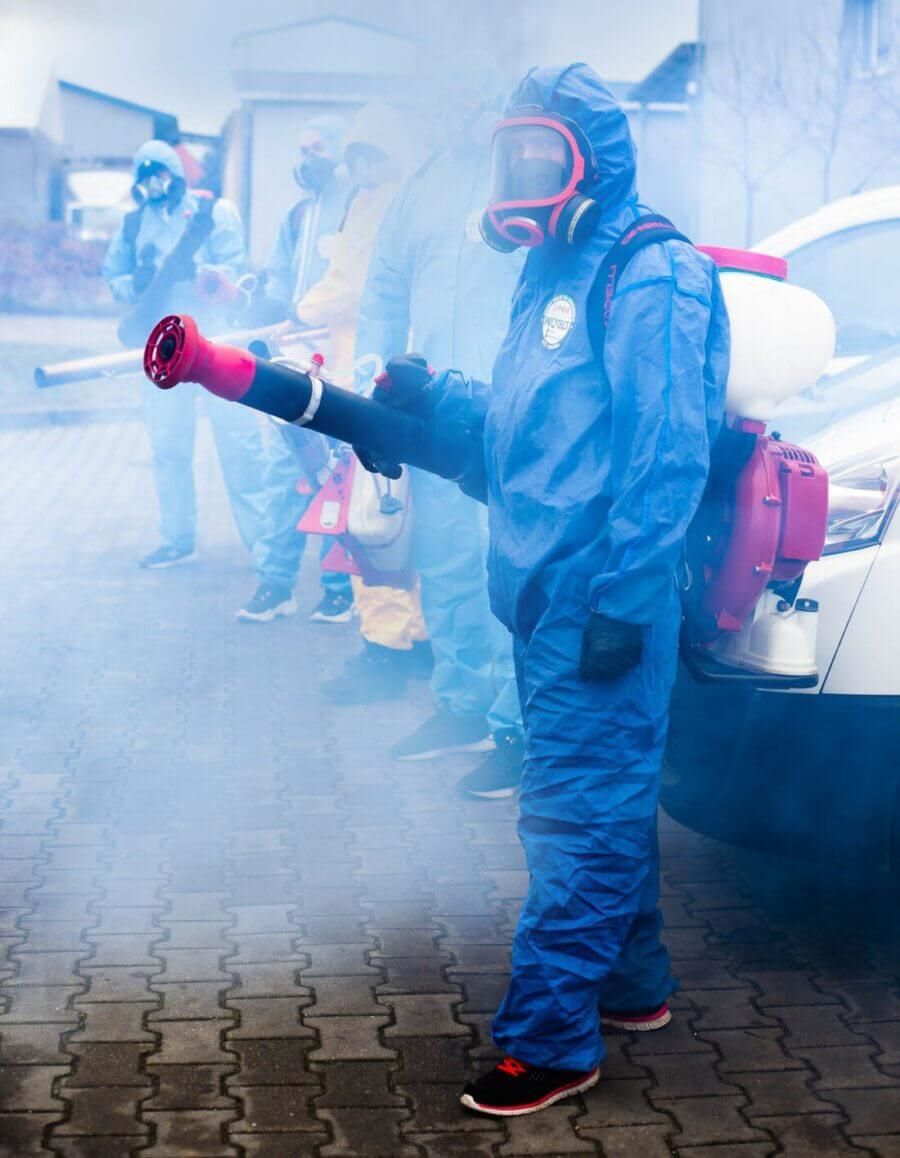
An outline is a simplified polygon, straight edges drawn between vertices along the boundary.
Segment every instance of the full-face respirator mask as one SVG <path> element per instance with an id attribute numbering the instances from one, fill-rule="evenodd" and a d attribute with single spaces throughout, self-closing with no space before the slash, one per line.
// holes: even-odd
<path id="1" fill-rule="evenodd" d="M 534 248 L 551 237 L 573 247 L 582 244 L 590 234 L 600 210 L 600 204 L 580 191 L 596 182 L 597 166 L 589 143 L 577 124 L 557 114 L 538 107 L 517 109 L 497 124 L 493 137 L 493 169 L 491 199 L 481 221 L 481 231 L 485 241 L 500 252 L 511 252 L 519 247 Z"/>

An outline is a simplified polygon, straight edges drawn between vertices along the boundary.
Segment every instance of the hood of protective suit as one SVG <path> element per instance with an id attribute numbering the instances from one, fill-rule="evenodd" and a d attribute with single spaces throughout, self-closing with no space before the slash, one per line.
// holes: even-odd
<path id="1" fill-rule="evenodd" d="M 342 152 L 343 138 L 348 126 L 347 120 L 342 116 L 335 114 L 320 114 L 305 122 L 302 127 L 305 130 L 313 130 L 325 141 L 328 156 L 336 165 L 342 161 Z"/>
<path id="2" fill-rule="evenodd" d="M 143 144 L 138 150 L 134 157 L 132 171 L 135 181 L 141 165 L 147 162 L 157 163 L 165 166 L 174 178 L 178 178 L 183 181 L 185 177 L 183 164 L 175 150 L 164 141 L 156 139 L 151 139 Z"/>
<path id="3" fill-rule="evenodd" d="M 368 145 L 379 149 L 385 156 L 401 165 L 404 170 L 409 167 L 410 159 L 409 126 L 399 112 L 387 103 L 380 101 L 373 101 L 362 107 L 355 115 L 343 139 L 343 148 L 353 145 Z"/>
<path id="4" fill-rule="evenodd" d="M 636 195 L 636 151 L 626 116 L 620 104 L 592 69 L 583 62 L 564 67 L 545 67 L 532 69 L 519 84 L 509 100 L 506 112 L 508 117 L 523 106 L 536 106 L 559 114 L 576 123 L 585 135 L 592 149 L 597 172 L 595 179 L 580 190 L 600 203 L 605 213 L 619 206 Z"/>

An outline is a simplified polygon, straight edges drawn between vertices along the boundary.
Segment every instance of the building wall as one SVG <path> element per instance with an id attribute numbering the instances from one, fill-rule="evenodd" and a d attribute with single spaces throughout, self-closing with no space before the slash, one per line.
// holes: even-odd
<path id="1" fill-rule="evenodd" d="M 0 129 L 0 221 L 16 221 L 28 223 L 48 220 L 50 212 L 55 151 L 50 142 L 37 131 Z"/>
<path id="2" fill-rule="evenodd" d="M 637 148 L 638 166 L 638 190 L 641 198 L 656 210 L 673 220 L 680 229 L 689 235 L 695 235 L 697 222 L 695 198 L 695 181 L 691 142 L 692 124 L 685 105 L 653 105 L 645 107 L 627 109 L 628 119 Z"/>
<path id="3" fill-rule="evenodd" d="M 750 244 L 832 199 L 865 189 L 900 182 L 900 13 L 894 0 L 754 0 L 753 5 L 701 0 L 699 32 L 704 51 L 698 98 L 693 107 L 697 149 L 697 194 L 700 228 L 704 238 L 723 244 Z M 867 26 L 884 52 L 864 34 Z"/>

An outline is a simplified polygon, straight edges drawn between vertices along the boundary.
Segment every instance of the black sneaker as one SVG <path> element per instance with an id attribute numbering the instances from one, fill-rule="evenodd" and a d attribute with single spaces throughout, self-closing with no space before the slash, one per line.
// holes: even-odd
<path id="1" fill-rule="evenodd" d="M 569 1070 L 545 1069 L 528 1065 L 508 1056 L 491 1071 L 466 1085 L 460 1100 L 463 1106 L 480 1113 L 499 1117 L 523 1115 L 536 1112 L 570 1096 L 584 1092 L 596 1084 L 600 1076 L 599 1066 L 588 1072 Z"/>
<path id="2" fill-rule="evenodd" d="M 495 750 L 476 768 L 464 776 L 458 783 L 460 790 L 466 795 L 480 799 L 498 799 L 512 796 L 518 788 L 521 780 L 524 745 L 522 736 L 515 730 L 494 733 Z"/>
<path id="3" fill-rule="evenodd" d="M 139 566 L 144 569 L 166 569 L 190 561 L 195 557 L 193 549 L 185 550 L 166 545 L 164 545 L 139 560 Z"/>
<path id="4" fill-rule="evenodd" d="M 410 736 L 392 746 L 391 754 L 395 759 L 409 761 L 432 759 L 448 753 L 490 751 L 494 745 L 483 717 L 458 717 L 444 710 L 439 710 L 435 715 L 426 721 Z"/>
<path id="5" fill-rule="evenodd" d="M 345 661 L 343 672 L 339 677 L 325 682 L 321 686 L 322 693 L 330 700 L 339 704 L 349 705 L 398 699 L 406 692 L 407 679 L 396 651 L 364 641 L 364 650 Z"/>
<path id="6" fill-rule="evenodd" d="M 262 583 L 247 604 L 237 612 L 237 618 L 242 621 L 255 622 L 269 622 L 280 616 L 286 617 L 296 614 L 297 606 L 289 587 L 273 586 Z"/>
<path id="7" fill-rule="evenodd" d="M 343 595 L 329 592 L 325 594 L 319 603 L 310 615 L 310 621 L 336 624 L 349 622 L 352 617 L 354 609 L 352 601 Z"/>
<path id="8" fill-rule="evenodd" d="M 434 669 L 434 657 L 430 641 L 426 641 L 414 642 L 411 651 L 405 654 L 409 656 L 409 667 L 408 674 L 410 678 L 429 680 Z"/>

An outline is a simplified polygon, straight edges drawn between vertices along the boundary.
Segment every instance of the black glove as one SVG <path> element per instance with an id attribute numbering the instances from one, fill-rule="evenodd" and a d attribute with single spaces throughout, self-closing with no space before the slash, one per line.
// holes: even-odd
<path id="1" fill-rule="evenodd" d="M 595 612 L 591 616 L 583 634 L 579 670 L 580 677 L 586 682 L 599 682 L 618 678 L 637 666 L 641 658 L 643 646 L 643 629 L 638 625 L 615 620 Z"/>
<path id="2" fill-rule="evenodd" d="M 157 272 L 156 265 L 157 250 L 154 244 L 148 244 L 142 248 L 132 279 L 132 285 L 136 296 L 141 297 L 155 277 Z"/>
<path id="3" fill-rule="evenodd" d="M 398 410 L 427 419 L 433 410 L 436 399 L 429 394 L 428 388 L 435 374 L 423 356 L 412 353 L 393 357 L 388 362 L 384 372 L 375 379 L 375 388 L 372 395 L 373 400 Z M 364 447 L 354 446 L 354 453 L 368 472 L 381 474 L 392 479 L 400 478 L 402 471 L 398 464 L 378 460 Z"/>

